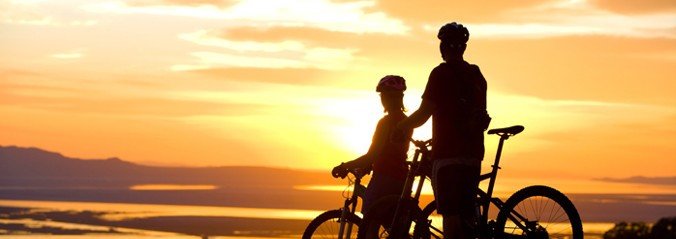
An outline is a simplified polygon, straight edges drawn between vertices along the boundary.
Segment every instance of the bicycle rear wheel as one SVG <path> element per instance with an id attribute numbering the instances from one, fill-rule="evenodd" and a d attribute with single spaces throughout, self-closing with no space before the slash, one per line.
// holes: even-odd
<path id="1" fill-rule="evenodd" d="M 496 238 L 562 238 L 583 239 L 582 223 L 578 213 L 572 202 L 562 193 L 550 187 L 544 186 L 530 186 L 518 191 L 507 200 L 497 216 L 495 230 Z"/>
<path id="2" fill-rule="evenodd" d="M 402 239 L 406 238 L 421 239 L 435 238 L 430 236 L 428 225 L 426 220 L 429 215 L 424 213 L 417 205 L 412 205 L 402 206 L 401 211 L 402 220 L 406 217 L 413 220 L 409 223 L 400 221 L 394 225 L 410 224 L 408 230 L 402 230 L 400 235 L 391 235 L 393 228 L 389 228 L 392 224 L 399 199 L 398 195 L 392 195 L 381 199 L 376 202 L 368 214 L 364 219 L 361 226 L 366 230 L 359 231 L 361 232 L 360 238 L 371 239 L 393 238 Z M 417 219 L 421 218 L 426 223 L 418 225 Z"/>
<path id="3" fill-rule="evenodd" d="M 342 211 L 340 210 L 330 210 L 321 214 L 311 221 L 306 228 L 302 238 L 305 239 L 337 239 L 341 224 L 340 219 Z M 352 226 L 350 234 L 343 235 L 343 239 L 353 239 L 357 238 L 358 229 L 362 219 L 356 215 L 351 213 L 346 218 L 346 225 L 351 224 Z"/>

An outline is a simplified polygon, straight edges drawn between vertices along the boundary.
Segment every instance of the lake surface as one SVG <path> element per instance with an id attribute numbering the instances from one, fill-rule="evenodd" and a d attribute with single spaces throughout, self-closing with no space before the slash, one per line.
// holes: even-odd
<path id="1" fill-rule="evenodd" d="M 80 202 L 44 201 L 6 200 L 0 200 L 0 206 L 18 207 L 25 208 L 34 208 L 51 210 L 74 211 L 90 211 L 113 212 L 121 212 L 113 214 L 106 215 L 104 219 L 113 220 L 121 220 L 133 218 L 168 216 L 195 216 L 214 217 L 218 216 L 225 217 L 250 218 L 283 219 L 301 219 L 310 220 L 324 211 L 316 210 L 280 209 L 234 207 L 198 206 L 174 205 L 142 204 L 118 203 Z"/>
<path id="2" fill-rule="evenodd" d="M 97 232 L 96 237 L 116 239 L 135 238 L 197 238 L 204 234 L 222 236 L 208 238 L 298 238 L 309 221 L 325 210 L 339 208 L 344 200 L 342 191 L 346 189 L 346 185 L 298 185 L 294 187 L 227 187 L 202 184 L 188 185 L 156 184 L 147 184 L 124 188 L 0 188 L 0 207 L 29 208 L 31 216 L 11 218 L 7 215 L 0 214 L 0 225 L 18 224 L 27 227 L 60 228 L 66 230 L 81 230 Z M 615 221 L 641 221 L 654 224 L 661 217 L 676 216 L 676 189 L 672 186 L 646 186 L 637 189 L 635 194 L 616 193 L 611 184 L 585 181 L 568 181 L 564 182 L 547 182 L 564 192 L 574 203 L 581 215 L 587 238 L 601 238 L 602 233 L 613 227 Z M 504 199 L 523 186 L 508 186 L 533 184 L 529 180 L 518 181 L 503 180 L 503 185 L 497 188 L 495 196 Z M 9 233 L 0 229 L 0 238 L 44 238 L 46 235 L 1 235 Z M 433 199 L 429 185 L 425 185 L 421 205 Z M 91 238 L 91 235 L 50 235 L 49 238 L 69 238 L 78 239 Z M 47 220 L 39 218 L 41 214 L 47 215 Z M 434 218 L 433 223 L 439 222 L 441 218 Z M 586 189 L 578 185 L 586 185 Z"/>
<path id="3" fill-rule="evenodd" d="M 36 211 L 48 212 L 53 211 L 88 211 L 109 212 L 102 217 L 108 220 L 126 220 L 138 218 L 159 217 L 202 217 L 218 219 L 218 217 L 259 218 L 282 220 L 304 220 L 308 221 L 320 214 L 321 210 L 306 210 L 255 208 L 227 207 L 199 206 L 171 205 L 145 204 L 117 203 L 44 201 L 29 200 L 0 200 L 0 206 L 7 207 L 32 208 Z M 150 230 L 143 230 L 119 227 L 115 227 L 116 234 L 96 234 L 97 238 L 123 239 L 130 238 L 166 238 L 171 239 L 200 238 L 194 235 L 187 235 L 183 234 Z M 0 219 L 0 223 L 22 223 L 33 226 L 48 226 L 75 229 L 85 229 L 103 231 L 109 230 L 111 227 L 85 224 L 26 219 L 14 220 Z M 613 227 L 613 223 L 607 222 L 591 222 L 583 224 L 588 238 L 601 238 L 602 233 Z M 299 235 L 285 237 L 277 234 L 269 237 L 255 236 L 245 230 L 239 231 L 240 235 L 226 236 L 210 236 L 209 238 L 231 239 L 236 238 L 298 238 Z M 78 239 L 91 238 L 92 235 L 49 235 L 49 238 L 70 239 Z M 43 238 L 46 235 L 0 235 L 0 237 L 22 238 L 26 239 Z M 440 221 L 440 218 L 433 218 L 433 221 Z"/>

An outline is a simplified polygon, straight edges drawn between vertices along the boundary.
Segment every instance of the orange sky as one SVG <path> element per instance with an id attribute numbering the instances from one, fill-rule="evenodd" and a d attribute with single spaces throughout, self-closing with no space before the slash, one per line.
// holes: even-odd
<path id="1" fill-rule="evenodd" d="M 325 170 L 340 162 L 351 159 L 366 151 L 376 122 L 383 114 L 374 86 L 378 79 L 387 74 L 404 75 L 409 85 L 405 101 L 411 111 L 417 108 L 429 71 L 440 62 L 435 34 L 440 25 L 455 20 L 467 25 L 471 33 L 465 59 L 480 66 L 489 84 L 489 107 L 493 128 L 523 123 L 527 131 L 507 143 L 503 167 L 522 176 L 583 179 L 602 177 L 675 176 L 676 161 L 676 2 L 669 0 L 474 1 L 306 0 L 250 0 L 234 1 L 212 0 L 75 0 L 71 1 L 7 0 L 0 4 L 0 145 L 34 146 L 81 158 L 103 158 L 115 156 L 144 164 L 194 166 L 217 165 L 252 165 Z M 487 136 L 487 159 L 494 155 L 496 138 Z M 430 137 L 429 125 L 417 130 L 416 138 Z"/>

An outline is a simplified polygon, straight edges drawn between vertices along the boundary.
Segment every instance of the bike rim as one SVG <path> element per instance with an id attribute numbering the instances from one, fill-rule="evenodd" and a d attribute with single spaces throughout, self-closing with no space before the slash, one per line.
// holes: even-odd
<path id="1" fill-rule="evenodd" d="M 330 220 L 323 223 L 318 226 L 312 236 L 312 238 L 323 239 L 338 239 L 338 232 L 339 234 L 341 224 L 339 219 L 333 219 L 335 220 Z M 345 223 L 344 234 L 343 239 L 353 239 L 357 238 L 358 226 L 353 223 Z M 348 236 L 347 233 L 348 225 L 352 224 L 352 228 L 350 233 Z"/>
<path id="2" fill-rule="evenodd" d="M 504 229 L 505 234 L 518 237 L 527 235 L 531 238 L 572 238 L 573 232 L 573 225 L 564 208 L 554 200 L 547 197 L 539 196 L 535 196 L 526 198 L 514 206 L 513 210 L 520 215 L 526 218 L 526 220 L 519 220 L 520 224 L 529 225 L 526 230 L 519 227 L 512 220 L 507 220 Z"/>

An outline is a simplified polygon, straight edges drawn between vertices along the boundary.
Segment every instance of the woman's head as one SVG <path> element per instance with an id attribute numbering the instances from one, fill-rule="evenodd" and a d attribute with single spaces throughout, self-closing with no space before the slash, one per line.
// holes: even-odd
<path id="1" fill-rule="evenodd" d="M 376 88 L 376 92 L 380 92 L 381 99 L 385 112 L 394 112 L 398 111 L 401 112 L 405 110 L 403 103 L 403 93 L 406 89 L 405 79 L 403 77 L 395 75 L 387 75 L 380 80 Z"/>

